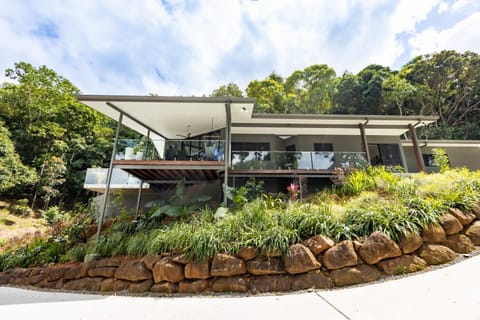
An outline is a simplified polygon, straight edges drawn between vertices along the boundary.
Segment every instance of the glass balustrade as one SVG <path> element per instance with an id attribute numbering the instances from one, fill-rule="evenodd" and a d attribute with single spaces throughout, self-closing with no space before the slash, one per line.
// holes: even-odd
<path id="1" fill-rule="evenodd" d="M 232 151 L 231 168 L 236 169 L 291 170 L 295 169 L 300 170 L 332 170 L 336 168 L 359 167 L 363 167 L 367 165 L 365 153 L 361 152 L 285 151 Z M 163 160 L 180 161 L 184 160 L 211 161 L 224 161 L 224 155 L 225 145 L 224 140 L 145 140 L 123 139 L 118 141 L 116 159 L 119 160 Z"/>
<path id="2" fill-rule="evenodd" d="M 367 165 L 365 153 L 361 152 L 317 152 L 273 151 L 232 151 L 232 169 L 239 169 L 275 170 L 332 170 L 336 168 L 363 167 Z"/>
<path id="3" fill-rule="evenodd" d="M 117 160 L 188 160 L 211 161 L 224 161 L 224 140 L 147 140 L 122 139 L 118 141 L 116 159 Z"/>
<path id="4" fill-rule="evenodd" d="M 140 186 L 141 180 L 123 170 L 118 168 L 114 168 L 112 172 L 111 183 L 111 188 L 137 188 Z M 93 188 L 104 187 L 106 184 L 108 169 L 106 168 L 88 168 L 85 179 L 84 186 L 86 189 Z M 144 183 L 142 188 L 147 188 L 150 186 L 146 183 Z"/>

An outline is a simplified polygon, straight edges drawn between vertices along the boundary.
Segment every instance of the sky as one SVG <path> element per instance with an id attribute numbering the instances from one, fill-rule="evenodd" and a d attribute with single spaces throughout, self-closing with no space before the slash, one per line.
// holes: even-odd
<path id="1" fill-rule="evenodd" d="M 251 80 L 265 78 L 274 71 L 284 77 L 313 64 L 328 64 L 340 76 L 346 71 L 356 73 L 373 62 L 397 70 L 417 55 L 437 52 L 442 50 L 473 51 L 480 53 L 480 0 L 244 0 L 135 0 L 0 0 L 0 82 L 11 81 L 3 76 L 3 71 L 14 66 L 15 62 L 24 61 L 36 66 L 45 65 L 71 81 L 85 94 L 130 94 L 141 95 L 152 93 L 164 96 L 197 96 L 208 95 L 221 85 L 234 82 L 244 90 Z"/>

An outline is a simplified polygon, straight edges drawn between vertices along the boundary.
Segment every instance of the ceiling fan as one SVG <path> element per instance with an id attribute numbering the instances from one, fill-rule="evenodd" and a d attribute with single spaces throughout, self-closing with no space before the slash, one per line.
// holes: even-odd
<path id="1" fill-rule="evenodd" d="M 186 134 L 184 135 L 180 134 L 176 134 L 176 136 L 186 139 L 190 138 L 191 134 L 190 127 L 190 125 L 187 125 L 187 127 Z"/>

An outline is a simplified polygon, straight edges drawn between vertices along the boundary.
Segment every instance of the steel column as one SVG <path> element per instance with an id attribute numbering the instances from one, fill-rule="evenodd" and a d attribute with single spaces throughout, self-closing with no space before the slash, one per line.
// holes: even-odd
<path id="1" fill-rule="evenodd" d="M 411 136 L 414 152 L 418 168 L 419 171 L 421 172 L 425 171 L 425 166 L 421 152 L 420 148 L 418 144 L 418 141 L 414 126 L 412 124 L 408 124 L 408 128 Z"/>
<path id="2" fill-rule="evenodd" d="M 231 104 L 230 100 L 225 103 L 226 117 L 226 127 L 225 136 L 224 159 L 224 194 L 223 201 L 226 208 L 228 199 L 227 200 L 228 180 L 228 170 L 230 166 L 231 160 Z"/>
<path id="3" fill-rule="evenodd" d="M 104 199 L 102 209 L 98 221 L 98 226 L 96 235 L 96 239 L 99 239 L 102 227 L 105 214 L 107 207 L 111 181 L 113 169 L 113 162 L 114 162 L 117 149 L 117 145 L 121 126 L 123 117 L 123 112 L 120 111 L 120 113 L 116 130 L 110 164 L 107 174 L 106 182 Z"/>
<path id="4" fill-rule="evenodd" d="M 361 134 L 362 148 L 366 155 L 366 158 L 369 165 L 371 165 L 371 160 L 369 151 L 368 146 L 368 142 L 365 131 L 365 127 L 368 122 L 368 120 L 364 123 L 359 123 L 360 132 Z"/>

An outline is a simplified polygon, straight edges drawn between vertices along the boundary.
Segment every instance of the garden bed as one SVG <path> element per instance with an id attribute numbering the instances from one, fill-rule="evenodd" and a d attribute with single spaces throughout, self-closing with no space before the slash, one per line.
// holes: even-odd
<path id="1" fill-rule="evenodd" d="M 417 174 L 405 177 L 391 172 L 385 168 L 369 168 L 364 171 L 356 171 L 347 175 L 335 190 L 324 191 L 303 201 L 297 201 L 294 197 L 289 200 L 273 195 L 256 194 L 254 200 L 240 199 L 234 211 L 204 209 L 166 222 L 164 217 L 148 213 L 135 223 L 120 219 L 111 224 L 98 240 L 88 240 L 85 230 L 92 230 L 92 225 L 77 218 L 51 238 L 36 247 L 26 247 L 0 255 L 0 283 L 70 290 L 149 292 L 173 293 L 212 292 L 259 292 L 300 290 L 310 288 L 331 288 L 373 281 L 389 276 L 422 270 L 429 266 L 447 263 L 455 259 L 458 254 L 467 254 L 480 245 L 480 173 L 463 169 L 449 170 L 434 174 Z M 84 256 L 91 253 L 104 257 L 98 261 L 82 263 Z M 68 263 L 47 266 L 60 261 Z"/>

